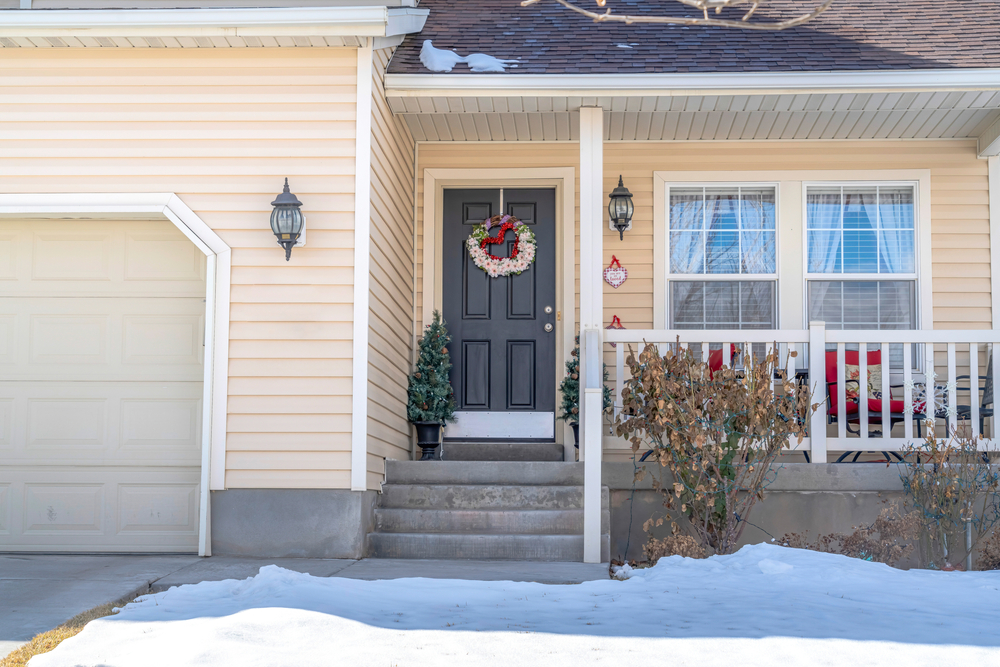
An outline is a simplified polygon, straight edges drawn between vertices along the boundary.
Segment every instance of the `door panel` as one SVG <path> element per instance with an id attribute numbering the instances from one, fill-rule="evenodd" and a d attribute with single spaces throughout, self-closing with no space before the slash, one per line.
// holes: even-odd
<path id="1" fill-rule="evenodd" d="M 447 428 L 445 438 L 554 438 L 555 382 L 555 191 L 551 189 L 477 189 L 445 190 L 442 243 L 443 313 L 453 340 L 451 350 L 453 369 L 451 378 L 458 403 L 458 424 Z M 511 214 L 533 227 L 537 245 L 535 262 L 520 275 L 493 279 L 476 266 L 469 256 L 465 242 L 475 226 L 499 212 Z M 507 232 L 503 243 L 493 247 L 495 253 L 502 248 L 509 257 L 514 245 L 513 232 Z M 552 325 L 552 331 L 545 331 L 545 324 Z"/>

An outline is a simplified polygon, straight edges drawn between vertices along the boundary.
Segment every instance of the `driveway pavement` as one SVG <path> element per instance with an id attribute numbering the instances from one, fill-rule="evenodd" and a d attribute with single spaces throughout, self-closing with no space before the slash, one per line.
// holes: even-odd
<path id="1" fill-rule="evenodd" d="M 151 583 L 198 561 L 198 556 L 74 555 L 9 555 L 0 555 L 0 656 L 5 656 L 40 632 L 46 631 L 87 610 L 141 590 L 145 592 Z"/>
<path id="2" fill-rule="evenodd" d="M 282 558 L 276 559 L 148 555 L 0 555 L 0 658 L 38 634 L 46 631 L 87 610 L 132 594 L 161 591 L 177 585 L 253 577 L 263 565 L 275 564 L 284 568 L 323 577 L 334 576 L 369 580 L 417 577 L 496 581 L 500 580 L 529 581 L 552 584 L 570 584 L 608 578 L 608 565 L 568 562 L 404 560 L 390 559 L 339 560 Z"/>

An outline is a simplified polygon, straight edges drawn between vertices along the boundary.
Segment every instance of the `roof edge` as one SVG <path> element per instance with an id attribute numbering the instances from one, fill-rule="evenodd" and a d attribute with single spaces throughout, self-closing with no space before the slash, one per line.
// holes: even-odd
<path id="1" fill-rule="evenodd" d="M 893 71 L 753 72 L 719 72 L 628 74 L 387 74 L 385 82 L 386 95 L 390 97 L 626 97 L 744 94 L 748 93 L 775 94 L 847 92 L 902 92 L 1000 90 L 1000 68 L 953 68 L 944 69 Z"/>
<path id="2" fill-rule="evenodd" d="M 365 36 L 384 37 L 421 31 L 430 10 L 408 7 L 354 6 L 346 7 L 224 8 L 97 10 L 13 10 L 0 12 L 0 37 L 62 37 L 66 36 L 105 37 L 172 36 Z"/>

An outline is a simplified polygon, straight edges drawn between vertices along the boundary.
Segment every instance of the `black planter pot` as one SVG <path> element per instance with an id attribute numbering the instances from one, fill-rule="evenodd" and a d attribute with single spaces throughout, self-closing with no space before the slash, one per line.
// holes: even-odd
<path id="1" fill-rule="evenodd" d="M 579 449 L 579 423 L 571 423 L 570 425 L 572 429 L 574 436 L 574 446 Z"/>
<path id="2" fill-rule="evenodd" d="M 442 425 L 437 422 L 414 422 L 417 436 L 417 443 L 422 449 L 422 455 L 420 460 L 440 460 L 440 456 L 436 450 L 440 443 L 440 434 Z"/>

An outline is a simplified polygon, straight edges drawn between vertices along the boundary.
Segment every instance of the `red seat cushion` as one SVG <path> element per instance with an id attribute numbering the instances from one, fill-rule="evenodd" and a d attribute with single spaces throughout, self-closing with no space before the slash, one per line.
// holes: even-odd
<path id="1" fill-rule="evenodd" d="M 882 401 L 878 399 L 868 399 L 869 419 L 869 423 L 880 423 L 881 419 Z M 891 413 L 903 413 L 905 408 L 905 404 L 903 400 L 890 400 L 889 408 Z M 854 401 L 847 401 L 847 413 L 848 417 L 859 414 L 859 404 Z M 829 414 L 836 416 L 838 412 L 835 395 L 831 397 L 831 406 Z"/>

